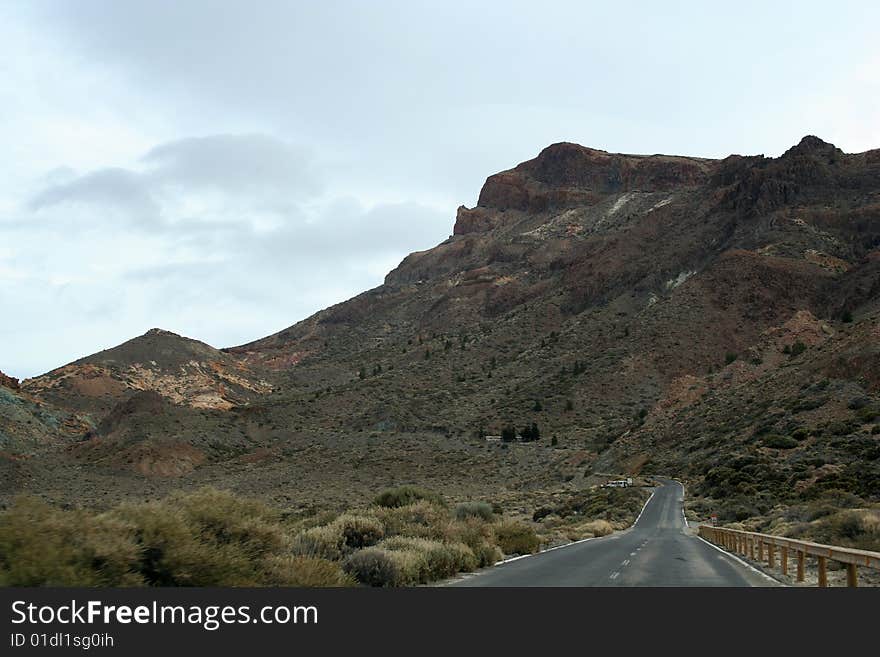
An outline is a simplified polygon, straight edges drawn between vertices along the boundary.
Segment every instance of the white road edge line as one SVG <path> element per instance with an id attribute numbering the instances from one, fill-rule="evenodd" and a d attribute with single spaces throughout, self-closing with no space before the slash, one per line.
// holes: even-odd
<path id="1" fill-rule="evenodd" d="M 735 555 L 704 539 L 698 534 L 693 534 L 694 537 L 698 539 L 749 569 L 770 581 L 780 585 L 787 586 L 787 585 L 757 568 Z M 683 500 L 686 492 L 684 484 L 680 480 L 674 479 L 682 488 L 682 492 Z M 690 526 L 685 513 L 684 506 L 682 506 L 682 513 L 686 527 Z"/>
<path id="2" fill-rule="evenodd" d="M 717 546 L 698 535 L 693 536 L 711 547 L 720 552 L 724 555 L 731 558 L 754 572 L 775 583 L 784 586 L 789 586 L 753 566 L 736 555 L 725 550 Z"/>

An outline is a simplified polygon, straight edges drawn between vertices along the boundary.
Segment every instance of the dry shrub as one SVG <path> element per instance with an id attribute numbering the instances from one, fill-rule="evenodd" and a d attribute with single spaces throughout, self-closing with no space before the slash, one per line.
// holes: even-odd
<path id="1" fill-rule="evenodd" d="M 372 547 L 357 551 L 347 557 L 343 563 L 344 571 L 359 582 L 366 585 L 376 587 L 394 587 L 412 584 L 417 581 L 418 565 L 414 563 L 414 556 L 407 553 L 397 553 L 375 547 Z"/>
<path id="2" fill-rule="evenodd" d="M 594 537 L 599 537 L 608 535 L 613 533 L 614 529 L 608 521 L 604 520 L 595 520 L 583 525 L 582 529 Z"/>
<path id="3" fill-rule="evenodd" d="M 292 544 L 292 550 L 294 554 L 331 560 L 338 560 L 342 558 L 345 552 L 345 539 L 339 526 L 332 524 L 328 525 L 315 527 L 303 531 L 294 537 Z"/>
<path id="4" fill-rule="evenodd" d="M 345 514 L 335 520 L 333 524 L 339 526 L 344 539 L 344 544 L 349 548 L 358 549 L 376 544 L 385 536 L 385 528 L 381 521 L 374 517 Z"/>
<path id="5" fill-rule="evenodd" d="M 497 544 L 506 555 L 513 555 L 518 554 L 522 555 L 535 553 L 539 549 L 540 541 L 534 530 L 530 527 L 521 522 L 515 521 L 504 521 L 495 526 L 495 535 Z"/>
<path id="6" fill-rule="evenodd" d="M 141 504 L 128 504 L 118 507 L 111 515 L 135 527 L 135 539 L 141 550 L 140 572 L 148 584 L 166 586 L 253 586 L 267 583 L 266 558 L 284 553 L 287 548 L 287 538 L 278 520 L 277 514 L 261 503 L 236 497 L 233 493 L 209 489 L 203 489 L 187 494 L 173 494 L 161 501 Z"/>
<path id="7" fill-rule="evenodd" d="M 131 586 L 143 584 L 143 579 L 138 572 L 140 553 L 131 524 L 106 515 L 93 515 L 81 510 L 66 511 L 52 507 L 35 498 L 23 497 L 16 499 L 10 508 L 0 513 L 0 586 Z"/>
<path id="8" fill-rule="evenodd" d="M 447 541 L 463 543 L 470 548 L 476 559 L 477 567 L 484 567 L 492 565 L 503 558 L 503 554 L 495 543 L 495 534 L 492 526 L 476 517 L 469 517 L 462 521 L 451 522 L 447 525 L 445 537 Z"/>
<path id="9" fill-rule="evenodd" d="M 494 518 L 493 508 L 490 504 L 483 502 L 467 502 L 461 504 L 456 507 L 454 516 L 458 520 L 464 520 L 472 517 L 481 519 L 487 522 L 491 522 Z"/>
<path id="10" fill-rule="evenodd" d="M 440 506 L 445 506 L 445 502 L 440 494 L 420 487 L 408 485 L 398 487 L 384 490 L 376 497 L 375 502 L 378 506 L 389 508 L 396 508 L 410 505 L 417 501 L 424 500 Z"/>
<path id="11" fill-rule="evenodd" d="M 405 535 L 437 539 L 443 538 L 445 526 L 449 523 L 449 512 L 444 508 L 425 500 L 421 500 L 412 504 L 394 508 L 376 508 L 375 514 L 385 527 L 386 536 Z"/>
<path id="12" fill-rule="evenodd" d="M 462 543 L 448 543 L 420 538 L 398 536 L 387 539 L 380 544 L 381 548 L 397 553 L 408 553 L 416 557 L 417 567 L 417 580 L 422 583 L 450 577 L 459 572 L 469 572 L 476 568 L 477 560 L 470 548 Z"/>
<path id="13" fill-rule="evenodd" d="M 301 532 L 294 538 L 292 548 L 294 553 L 303 556 L 310 556 L 333 560 L 340 560 L 353 550 L 374 545 L 385 536 L 384 526 L 380 520 L 374 517 L 350 514 L 343 514 L 327 525 L 310 528 Z"/>
<path id="14" fill-rule="evenodd" d="M 277 586 L 310 587 L 347 587 L 355 585 L 355 580 L 345 573 L 339 563 L 319 558 L 299 556 L 274 556 L 267 561 L 267 572 L 272 583 Z"/>

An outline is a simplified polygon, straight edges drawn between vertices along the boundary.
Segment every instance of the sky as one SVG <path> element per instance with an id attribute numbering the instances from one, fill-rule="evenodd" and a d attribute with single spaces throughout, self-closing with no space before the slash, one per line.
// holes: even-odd
<path id="1" fill-rule="evenodd" d="M 616 152 L 722 157 L 731 153 L 776 155 L 813 133 L 851 153 L 880 147 L 880 3 L 870 2 L 478 2 L 337 2 L 17 0 L 0 4 L 0 253 L 0 370 L 18 377 L 31 377 L 159 327 L 224 348 L 263 337 L 380 283 L 407 253 L 432 247 L 451 235 L 457 205 L 474 206 L 485 177 L 531 158 L 552 142 L 569 141 Z"/>

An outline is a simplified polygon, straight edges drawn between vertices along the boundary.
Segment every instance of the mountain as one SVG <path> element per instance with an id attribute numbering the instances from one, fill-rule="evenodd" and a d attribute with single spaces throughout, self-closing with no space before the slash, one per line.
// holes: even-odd
<path id="1" fill-rule="evenodd" d="M 227 409 L 270 391 L 270 384 L 261 379 L 236 359 L 206 344 L 160 329 L 152 329 L 146 333 L 115 347 L 81 359 L 36 378 L 25 380 L 22 389 L 48 402 L 100 418 L 137 391 L 154 391 L 174 403 L 197 408 Z"/>
<path id="2" fill-rule="evenodd" d="M 322 496 L 330 480 L 341 497 L 372 482 L 419 481 L 446 487 L 521 490 L 552 485 L 579 487 L 596 471 L 658 471 L 689 476 L 707 495 L 719 493 L 708 474 L 732 459 L 745 459 L 743 468 L 776 473 L 767 499 L 778 500 L 789 489 L 811 494 L 835 485 L 872 500 L 878 495 L 874 419 L 880 388 L 877 343 L 880 289 L 880 150 L 852 155 L 809 135 L 778 158 L 733 155 L 720 160 L 660 155 L 621 155 L 561 142 L 547 147 L 537 157 L 486 179 L 475 208 L 459 207 L 452 236 L 434 248 L 407 256 L 380 286 L 256 342 L 221 350 L 159 330 L 23 383 L 22 389 L 41 402 L 86 417 L 91 429 L 63 452 L 86 470 L 111 479 L 132 471 L 147 477 L 186 478 L 185 485 L 218 478 L 266 495 Z M 553 451 L 525 445 L 506 450 L 487 445 L 481 436 L 534 423 L 558 444 Z M 795 447 L 771 447 L 795 433 L 802 438 Z"/>

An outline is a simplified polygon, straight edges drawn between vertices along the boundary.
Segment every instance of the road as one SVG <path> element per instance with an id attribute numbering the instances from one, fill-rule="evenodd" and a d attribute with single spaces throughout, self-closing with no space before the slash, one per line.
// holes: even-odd
<path id="1" fill-rule="evenodd" d="M 688 532 L 683 513 L 684 488 L 679 482 L 663 480 L 635 523 L 630 529 L 607 536 L 572 544 L 535 555 L 510 561 L 449 583 L 450 586 L 479 587 L 519 587 L 538 586 L 561 587 L 603 586 L 636 587 L 740 587 L 773 585 L 772 581 Z"/>

